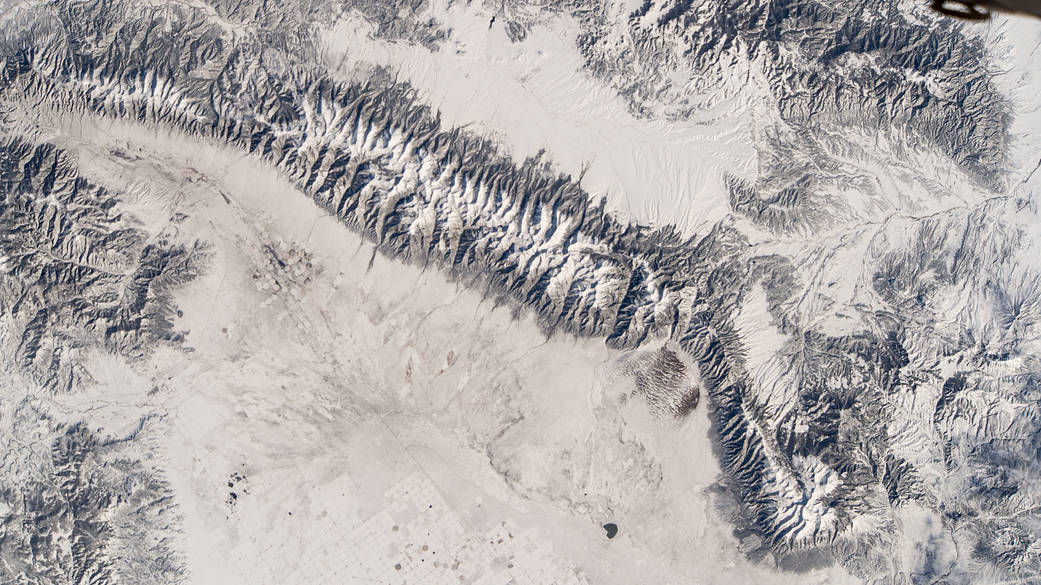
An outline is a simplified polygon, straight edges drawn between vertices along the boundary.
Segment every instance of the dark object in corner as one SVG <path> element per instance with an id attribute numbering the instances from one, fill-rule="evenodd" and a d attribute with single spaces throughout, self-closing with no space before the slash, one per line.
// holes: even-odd
<path id="1" fill-rule="evenodd" d="M 1002 12 L 1010 14 L 1028 14 L 1041 18 L 1041 1 L 1037 0 L 932 0 L 931 8 L 943 15 L 970 21 L 984 21 L 990 19 L 992 12 Z"/>
<path id="2" fill-rule="evenodd" d="M 611 539 L 615 537 L 618 531 L 617 525 L 613 523 L 607 523 L 602 526 L 606 533 L 607 538 Z"/>

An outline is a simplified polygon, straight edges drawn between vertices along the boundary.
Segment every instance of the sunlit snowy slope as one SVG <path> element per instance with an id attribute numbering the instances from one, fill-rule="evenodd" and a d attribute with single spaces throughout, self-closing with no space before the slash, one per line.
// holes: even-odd
<path id="1" fill-rule="evenodd" d="M 915 3 L 570 0 L 561 3 L 319 0 L 69 1 L 2 3 L 0 12 L 0 582 L 24 584 L 474 583 L 484 584 L 1032 583 L 1041 573 L 1041 21 L 1003 18 L 973 25 L 946 20 Z"/>

